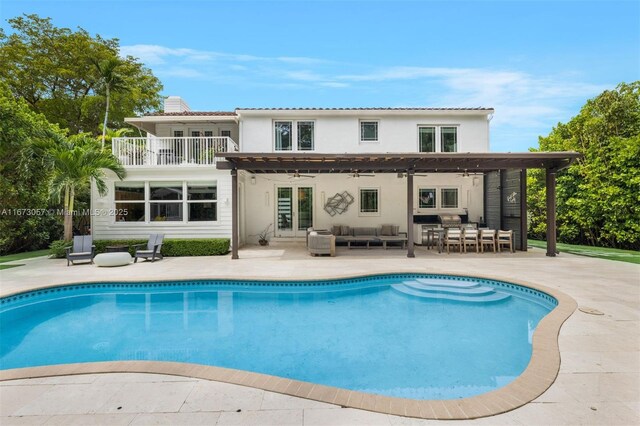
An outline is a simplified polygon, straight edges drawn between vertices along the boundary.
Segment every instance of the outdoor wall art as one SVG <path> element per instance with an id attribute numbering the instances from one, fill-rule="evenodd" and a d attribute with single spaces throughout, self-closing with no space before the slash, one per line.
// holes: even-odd
<path id="1" fill-rule="evenodd" d="M 354 197 L 346 191 L 341 192 L 343 193 L 337 193 L 333 196 L 328 199 L 325 204 L 324 209 L 329 215 L 333 217 L 337 214 L 341 214 L 347 211 L 349 206 L 354 202 Z"/>

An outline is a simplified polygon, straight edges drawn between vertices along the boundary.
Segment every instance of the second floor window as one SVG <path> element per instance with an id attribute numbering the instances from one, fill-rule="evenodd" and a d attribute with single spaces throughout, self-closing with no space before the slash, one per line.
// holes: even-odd
<path id="1" fill-rule="evenodd" d="M 378 142 L 378 121 L 360 121 L 360 142 Z"/>
<path id="2" fill-rule="evenodd" d="M 436 143 L 435 138 L 436 134 L 435 127 L 419 127 L 419 152 L 436 152 Z"/>
<path id="3" fill-rule="evenodd" d="M 297 149 L 301 151 L 310 151 L 314 150 L 314 122 L 310 121 L 299 121 L 297 124 Z"/>
<path id="4" fill-rule="evenodd" d="M 292 122 L 288 121 L 277 121 L 274 123 L 275 131 L 275 151 L 288 151 L 292 150 Z"/>
<path id="5" fill-rule="evenodd" d="M 457 152 L 457 127 L 441 127 L 441 152 Z"/>
<path id="6" fill-rule="evenodd" d="M 315 149 L 314 142 L 314 121 L 274 121 L 275 151 L 312 151 Z"/>

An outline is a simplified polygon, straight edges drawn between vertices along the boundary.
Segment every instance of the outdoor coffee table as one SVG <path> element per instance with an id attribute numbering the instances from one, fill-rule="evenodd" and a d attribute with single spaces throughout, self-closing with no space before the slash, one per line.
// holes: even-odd
<path id="1" fill-rule="evenodd" d="M 370 248 L 369 243 L 376 237 L 362 236 L 352 236 L 354 237 L 350 237 L 346 238 L 348 248 L 350 249 L 352 248 L 351 243 L 354 242 L 362 242 L 366 243 L 366 244 L 365 248 L 369 249 Z M 352 246 L 355 247 L 357 246 Z"/>
<path id="2" fill-rule="evenodd" d="M 383 244 L 383 248 L 387 250 L 387 243 L 401 243 L 400 248 L 402 249 L 406 248 L 407 238 L 408 237 L 398 236 L 380 236 L 375 238 L 377 241 L 381 241 Z"/>
<path id="3" fill-rule="evenodd" d="M 122 266 L 129 265 L 132 259 L 131 255 L 127 252 L 112 252 L 108 253 L 102 253 L 95 256 L 94 261 L 95 264 L 100 267 L 107 267 Z"/>

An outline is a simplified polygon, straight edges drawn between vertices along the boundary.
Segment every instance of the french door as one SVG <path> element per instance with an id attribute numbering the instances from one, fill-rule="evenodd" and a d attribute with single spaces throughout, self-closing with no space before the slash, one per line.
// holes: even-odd
<path id="1" fill-rule="evenodd" d="M 306 228 L 313 226 L 313 187 L 309 186 L 289 185 L 287 186 L 276 186 L 275 219 L 275 235 L 278 237 L 293 237 L 306 236 Z"/>

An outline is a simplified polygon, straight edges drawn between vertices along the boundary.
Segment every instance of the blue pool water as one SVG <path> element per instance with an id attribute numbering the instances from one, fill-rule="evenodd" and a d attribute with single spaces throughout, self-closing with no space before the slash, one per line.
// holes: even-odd
<path id="1" fill-rule="evenodd" d="M 402 274 L 333 281 L 291 282 L 198 281 L 161 283 L 108 283 L 68 286 L 46 291 L 37 291 L 0 299 L 0 369 L 67 363 L 118 360 L 156 360 L 186 362 L 233 368 L 383 395 L 421 399 L 450 399 L 472 396 L 504 386 L 524 371 L 531 357 L 531 338 L 536 325 L 556 304 L 556 300 L 544 293 L 507 283 L 487 280 L 410 274 Z"/>

